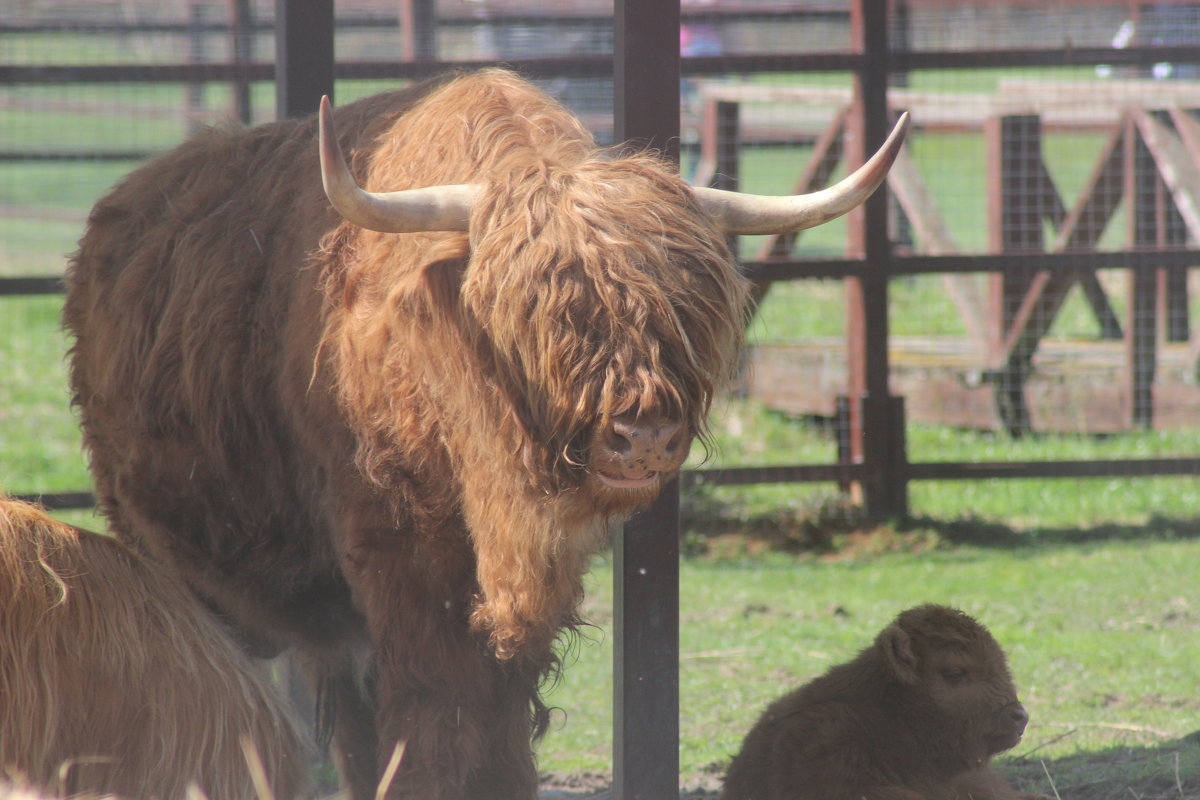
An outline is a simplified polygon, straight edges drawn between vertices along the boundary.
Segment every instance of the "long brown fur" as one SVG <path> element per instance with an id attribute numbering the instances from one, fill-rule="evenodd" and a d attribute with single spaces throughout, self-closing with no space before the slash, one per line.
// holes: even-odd
<path id="1" fill-rule="evenodd" d="M 992 755 L 1016 746 L 1029 718 L 1017 697 L 1003 651 L 986 628 L 962 612 L 942 606 L 926 605 L 904 611 L 856 658 L 773 702 L 747 735 L 726 776 L 722 800 L 1017 800 L 1019 796 L 989 763 Z"/>
<path id="2" fill-rule="evenodd" d="M 276 797 L 286 800 L 302 795 L 307 783 L 308 753 L 281 699 L 211 617 L 175 579 L 150 567 L 117 541 L 59 523 L 35 507 L 0 497 L 0 778 L 24 780 L 30 788 L 58 796 L 115 794 L 132 799 L 183 800 L 192 784 L 213 799 L 258 798 L 240 740 L 245 735 L 260 754 Z"/>
<path id="3" fill-rule="evenodd" d="M 372 191 L 461 182 L 481 187 L 469 233 L 381 234 L 338 221 L 320 190 L 313 119 L 201 135 L 130 176 L 96 207 L 69 274 L 65 322 L 75 337 L 71 379 L 104 510 L 123 539 L 175 569 L 197 593 L 237 623 L 248 645 L 264 653 L 296 644 L 309 662 L 332 721 L 341 769 L 359 799 L 367 798 L 397 740 L 408 744 L 392 794 L 430 799 L 534 796 L 537 780 L 531 745 L 548 721 L 537 687 L 556 671 L 555 638 L 576 626 L 583 574 L 611 522 L 652 501 L 659 486 L 614 491 L 592 476 L 612 422 L 619 417 L 677 419 L 689 439 L 700 436 L 713 394 L 734 367 L 745 317 L 746 289 L 721 234 L 678 178 L 653 158 L 600 151 L 577 120 L 535 88 L 503 70 L 486 70 L 348 104 L 335 113 L 341 140 L 360 182 Z"/>

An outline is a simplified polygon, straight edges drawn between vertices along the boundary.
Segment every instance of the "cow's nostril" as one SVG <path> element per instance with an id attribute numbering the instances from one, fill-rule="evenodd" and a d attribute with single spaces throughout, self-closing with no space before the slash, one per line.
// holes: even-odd
<path id="1" fill-rule="evenodd" d="M 1026 725 L 1029 721 L 1029 714 L 1023 705 L 1018 704 L 1010 710 L 1010 716 L 1013 721 L 1022 725 Z"/>
<path id="2" fill-rule="evenodd" d="M 630 458 L 634 456 L 635 445 L 641 437 L 636 425 L 620 420 L 613 422 L 607 438 L 609 446 L 615 454 L 624 458 Z"/>

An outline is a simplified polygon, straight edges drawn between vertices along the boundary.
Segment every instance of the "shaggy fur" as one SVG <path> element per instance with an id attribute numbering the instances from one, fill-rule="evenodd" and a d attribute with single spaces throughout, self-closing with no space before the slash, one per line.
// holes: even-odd
<path id="1" fill-rule="evenodd" d="M 727 773 L 722 800 L 1005 800 L 1015 800 L 1018 795 L 988 763 L 992 755 L 1017 745 L 1029 717 L 1019 702 L 1001 648 L 986 629 L 961 611 L 929 604 L 903 612 L 860 656 L 774 702 L 750 731 Z"/>
<path id="2" fill-rule="evenodd" d="M 307 754 L 281 700 L 195 599 L 172 578 L 154 570 L 118 542 L 59 523 L 32 506 L 0 498 L 0 776 L 27 780 L 31 787 L 56 795 L 115 793 L 130 798 L 182 799 L 192 783 L 213 799 L 257 798 L 240 739 L 247 735 L 262 759 L 272 786 L 281 800 L 297 797 L 306 786 Z"/>
<path id="3" fill-rule="evenodd" d="M 531 743 L 548 721 L 537 687 L 556 671 L 555 637 L 575 626 L 587 560 L 603 543 L 608 524 L 651 502 L 660 485 L 614 490 L 595 475 L 615 452 L 610 431 L 615 419 L 678 421 L 688 441 L 700 435 L 713 394 L 735 365 L 745 319 L 746 289 L 722 235 L 679 179 L 655 159 L 600 151 L 572 115 L 509 72 L 489 70 L 360 100 L 335 112 L 340 139 L 360 183 L 374 191 L 467 181 L 481 187 L 469 233 L 381 234 L 341 222 L 321 194 L 314 119 L 278 123 L 247 131 L 209 130 L 132 174 L 96 206 L 69 272 L 65 322 L 75 337 L 71 376 L 102 507 L 125 542 L 169 566 L 240 629 L 247 646 L 265 654 L 295 644 L 311 667 L 345 778 L 359 799 L 368 797 L 397 740 L 408 744 L 392 794 L 442 798 L 531 798 L 538 784 Z"/>

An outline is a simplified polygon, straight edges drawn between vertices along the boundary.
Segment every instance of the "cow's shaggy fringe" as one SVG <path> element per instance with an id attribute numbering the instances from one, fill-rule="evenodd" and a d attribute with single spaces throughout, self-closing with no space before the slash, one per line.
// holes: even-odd
<path id="1" fill-rule="evenodd" d="M 205 610 L 172 578 L 151 568 L 118 542 L 57 522 L 35 507 L 0 497 L 0 778 L 21 776 L 32 790 L 59 796 L 115 794 L 130 798 L 182 800 L 193 784 L 215 800 L 258 800 L 239 737 L 246 733 L 260 755 L 279 799 L 290 800 L 306 789 L 307 752 L 281 701 Z"/>

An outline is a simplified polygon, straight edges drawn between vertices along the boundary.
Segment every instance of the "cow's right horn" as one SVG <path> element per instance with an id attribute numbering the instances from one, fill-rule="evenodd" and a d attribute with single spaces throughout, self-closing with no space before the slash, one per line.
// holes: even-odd
<path id="1" fill-rule="evenodd" d="M 323 185 L 327 196 L 334 208 L 347 220 L 366 229 L 391 233 L 409 233 L 425 231 L 467 231 L 475 189 L 470 185 L 447 185 L 379 193 L 367 192 L 360 188 L 350 172 L 337 139 L 328 97 L 322 97 L 319 118 L 319 150 Z"/>
<path id="2" fill-rule="evenodd" d="M 832 187 L 808 194 L 792 196 L 761 196 L 699 187 L 692 190 L 694 195 L 704 208 L 716 219 L 722 230 L 731 234 L 765 234 L 793 232 L 813 227 L 841 216 L 856 207 L 872 194 L 884 180 L 901 147 L 910 116 L 906 111 L 899 119 L 890 135 L 874 156 L 857 170 Z"/>

